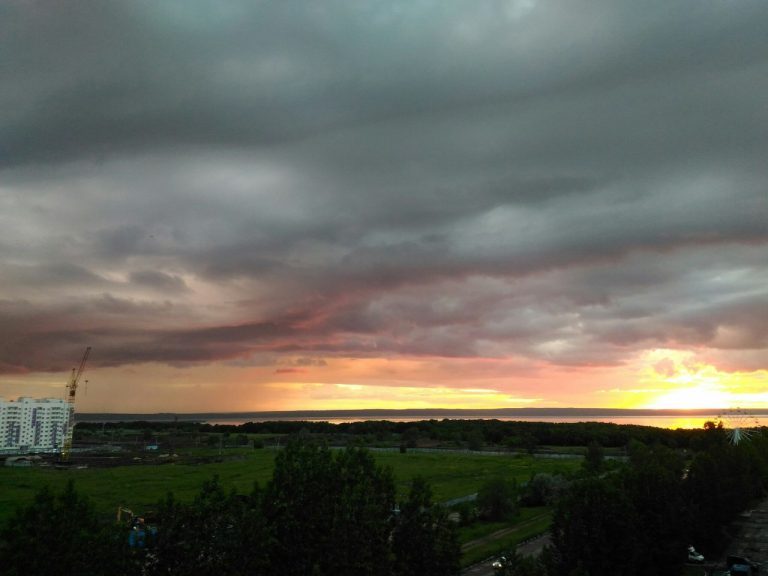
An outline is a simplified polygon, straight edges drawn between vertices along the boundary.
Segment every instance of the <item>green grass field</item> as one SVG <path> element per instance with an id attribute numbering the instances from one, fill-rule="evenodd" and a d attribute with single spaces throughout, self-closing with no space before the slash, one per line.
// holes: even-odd
<path id="1" fill-rule="evenodd" d="M 180 500 L 191 500 L 198 492 L 203 482 L 217 474 L 225 489 L 245 493 L 250 491 L 255 481 L 263 486 L 270 479 L 274 464 L 275 451 L 266 449 L 225 451 L 225 458 L 235 455 L 239 458 L 197 465 L 178 463 L 156 464 L 140 464 L 110 468 L 96 468 L 65 470 L 33 467 L 29 468 L 0 467 L 0 524 L 6 520 L 17 505 L 29 502 L 40 488 L 46 485 L 58 491 L 71 479 L 79 492 L 87 496 L 102 514 L 114 514 L 119 504 L 137 512 L 152 509 L 170 490 Z M 436 502 L 475 493 L 485 480 L 500 475 L 525 481 L 535 472 L 552 472 L 572 470 L 581 464 L 577 461 L 536 459 L 528 457 L 497 456 L 455 453 L 438 454 L 420 453 L 374 452 L 374 456 L 379 463 L 392 468 L 399 494 L 404 495 L 410 481 L 415 475 L 422 475 L 432 484 Z"/>
<path id="2" fill-rule="evenodd" d="M 69 480 L 73 480 L 78 491 L 89 498 L 100 513 L 113 514 L 120 505 L 138 512 L 154 509 L 157 503 L 170 491 L 180 500 L 190 500 L 198 493 L 203 482 L 218 474 L 225 489 L 245 493 L 251 490 L 255 480 L 262 486 L 271 478 L 275 455 L 274 451 L 258 450 L 241 459 L 197 465 L 167 463 L 158 465 L 136 465 L 107 468 L 96 468 L 65 470 L 49 468 L 0 468 L 0 524 L 4 521 L 18 504 L 30 501 L 38 490 L 46 484 L 58 492 Z"/>
<path id="3" fill-rule="evenodd" d="M 435 500 L 442 501 L 475 493 L 484 482 L 495 477 L 513 478 L 519 482 L 527 481 L 535 472 L 567 472 L 580 467 L 581 462 L 577 460 L 538 459 L 527 456 L 488 455 L 457 453 L 438 454 L 434 453 L 412 453 L 380 452 L 375 454 L 377 461 L 392 468 L 396 479 L 398 490 L 402 493 L 406 490 L 410 479 L 417 475 L 424 476 L 432 486 Z"/>

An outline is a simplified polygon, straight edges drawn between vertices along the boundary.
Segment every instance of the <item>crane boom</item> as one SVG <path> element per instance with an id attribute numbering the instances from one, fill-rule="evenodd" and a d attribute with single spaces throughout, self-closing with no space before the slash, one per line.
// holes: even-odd
<path id="1" fill-rule="evenodd" d="M 74 426 L 74 415 L 75 401 L 77 389 L 80 379 L 85 369 L 86 362 L 91 350 L 90 346 L 86 348 L 78 368 L 73 368 L 68 382 L 66 387 L 67 391 L 66 399 L 68 406 L 68 415 L 61 452 L 61 460 L 66 461 L 69 459 L 71 451 Z"/>

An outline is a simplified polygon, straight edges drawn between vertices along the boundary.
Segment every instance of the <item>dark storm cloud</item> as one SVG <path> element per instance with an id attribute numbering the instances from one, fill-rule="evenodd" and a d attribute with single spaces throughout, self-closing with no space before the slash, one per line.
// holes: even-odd
<path id="1" fill-rule="evenodd" d="M 768 105 L 768 4 L 760 1 L 622 2 L 322 2 L 40 2 L 7 1 L 0 9 L 0 317 L 0 372 L 60 369 L 83 343 L 99 340 L 100 363 L 276 360 L 281 354 L 309 359 L 278 370 L 314 367 L 317 356 L 515 356 L 567 365 L 613 365 L 648 347 L 704 347 L 720 354 L 723 365 L 759 367 L 756 350 L 765 350 L 768 218 Z"/>
<path id="2" fill-rule="evenodd" d="M 577 8 L 556 3 L 492 2 L 473 8 L 462 2 L 391 3 L 231 2 L 225 7 L 212 2 L 24 2 L 5 3 L 2 33 L 5 60 L 2 95 L 4 119 L 3 155 L 6 163 L 21 162 L 178 145 L 264 145 L 355 124 L 427 115 L 467 116 L 476 107 L 513 105 L 521 128 L 530 122 L 527 108 L 558 106 L 549 113 L 554 122 L 581 123 L 569 112 L 591 102 L 598 91 L 607 100 L 632 83 L 634 98 L 624 95 L 613 109 L 591 110 L 592 130 L 610 133 L 613 119 L 637 129 L 637 118 L 620 121 L 629 110 L 620 104 L 641 104 L 631 112 L 653 122 L 634 136 L 671 135 L 686 123 L 689 131 L 723 138 L 723 130 L 740 119 L 738 141 L 763 136 L 748 114 L 758 107 L 748 93 L 741 94 L 740 110 L 730 110 L 728 119 L 711 115 L 734 101 L 722 93 L 681 101 L 679 95 L 695 96 L 700 85 L 726 79 L 731 86 L 757 88 L 745 70 L 766 66 L 762 56 L 768 49 L 764 28 L 767 9 L 762 2 L 714 2 L 648 3 L 584 2 Z M 709 123 L 689 122 L 696 113 L 709 115 Z M 645 91 L 653 93 L 653 104 L 641 105 Z M 681 113 L 671 124 L 665 108 Z M 660 95 L 658 83 L 676 84 Z M 535 148 L 541 135 L 527 133 Z"/>

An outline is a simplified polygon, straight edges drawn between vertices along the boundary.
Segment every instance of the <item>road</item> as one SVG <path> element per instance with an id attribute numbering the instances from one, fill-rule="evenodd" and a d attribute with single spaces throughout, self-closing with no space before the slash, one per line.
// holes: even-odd
<path id="1" fill-rule="evenodd" d="M 544 547 L 551 541 L 548 533 L 538 537 L 521 544 L 515 549 L 521 554 L 527 556 L 531 556 L 540 554 Z M 493 576 L 494 572 L 492 565 L 493 559 L 491 559 L 472 566 L 466 569 L 462 572 L 462 576 Z M 473 544 L 471 542 L 467 544 Z"/>
<path id="2" fill-rule="evenodd" d="M 768 563 L 768 499 L 764 499 L 756 508 L 744 512 L 734 524 L 737 534 L 728 550 L 728 554 L 749 557 L 752 561 L 764 564 Z"/>

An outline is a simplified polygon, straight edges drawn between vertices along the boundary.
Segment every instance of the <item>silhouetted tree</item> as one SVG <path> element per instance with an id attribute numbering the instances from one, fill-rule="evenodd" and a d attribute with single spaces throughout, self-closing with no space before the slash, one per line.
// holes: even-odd
<path id="1" fill-rule="evenodd" d="M 269 573 L 266 555 L 267 543 L 267 532 L 260 509 L 261 501 L 257 486 L 250 496 L 226 494 L 219 483 L 217 477 L 204 483 L 200 493 L 192 503 L 180 503 L 170 493 L 159 506 L 157 546 L 145 557 L 146 573 L 150 575 L 171 574 L 184 574 L 198 576 L 239 576 L 265 574 Z"/>
<path id="2" fill-rule="evenodd" d="M 359 449 L 349 449 L 334 456 L 327 448 L 298 441 L 292 443 L 278 456 L 273 477 L 265 493 L 264 510 L 272 536 L 270 559 L 274 573 L 285 575 L 383 575 L 388 573 L 390 557 L 389 536 L 391 532 L 394 503 L 394 484 L 390 471 L 377 466 L 369 453 Z"/>
<path id="3" fill-rule="evenodd" d="M 0 532 L 0 571 L 5 576 L 100 576 L 106 573 L 120 575 L 134 573 L 136 566 L 128 554 L 126 534 L 113 525 L 100 520 L 87 499 L 76 493 L 73 483 L 69 482 L 61 494 L 54 494 L 47 488 L 43 488 L 29 505 L 18 507 L 10 520 Z"/>
<path id="4" fill-rule="evenodd" d="M 535 506 L 554 505 L 566 491 L 570 482 L 561 475 L 555 475 L 547 473 L 536 473 L 531 478 L 522 490 L 521 498 L 520 502 L 525 506 Z"/>
<path id="5" fill-rule="evenodd" d="M 385 575 L 390 573 L 390 549 L 389 538 L 393 525 L 393 512 L 395 500 L 394 482 L 389 469 L 378 467 L 370 453 L 361 449 L 349 449 L 337 454 L 335 459 L 336 473 L 335 483 L 327 488 L 336 495 L 329 529 L 333 546 L 327 551 L 331 573 L 336 575 L 363 576 Z"/>
<path id="6" fill-rule="evenodd" d="M 563 498 L 557 506 L 552 525 L 552 576 L 570 576 L 575 568 L 581 567 L 591 576 L 636 575 L 637 557 L 643 551 L 637 536 L 637 520 L 633 506 L 626 494 L 607 479 L 589 478 L 573 484 L 567 496 Z"/>
<path id="7" fill-rule="evenodd" d="M 518 489 L 515 481 L 500 477 L 496 477 L 486 482 L 480 487 L 477 497 L 476 504 L 481 516 L 489 520 L 498 521 L 506 519 L 510 519 L 518 513 Z"/>
<path id="8" fill-rule="evenodd" d="M 335 490 L 335 469 L 332 456 L 327 448 L 300 441 L 293 441 L 277 455 L 272 480 L 268 483 L 265 493 L 264 511 L 273 539 L 273 545 L 270 551 L 270 563 L 276 573 L 292 576 L 322 574 L 328 551 L 333 545 L 329 528 L 333 518 Z"/>
<path id="9" fill-rule="evenodd" d="M 415 477 L 412 483 L 408 498 L 402 505 L 394 533 L 392 546 L 395 556 L 394 574 L 398 576 L 450 576 L 459 573 L 460 547 L 458 543 L 455 527 L 448 519 L 445 509 L 432 504 L 431 488 L 422 477 Z"/>
<path id="10" fill-rule="evenodd" d="M 686 559 L 686 548 L 689 543 L 689 518 L 683 491 L 684 462 L 678 454 L 663 446 L 647 447 L 636 442 L 630 449 L 630 464 L 620 479 L 622 488 L 632 504 L 637 522 L 635 531 L 638 542 L 644 552 L 637 557 L 637 573 L 649 576 L 678 576 Z"/>
<path id="11" fill-rule="evenodd" d="M 604 451 L 602 447 L 598 442 L 593 440 L 588 444 L 583 465 L 584 470 L 589 474 L 595 474 L 601 472 L 604 466 Z"/>
<path id="12" fill-rule="evenodd" d="M 734 519 L 736 515 L 747 507 L 752 500 L 762 495 L 765 488 L 766 457 L 764 451 L 757 451 L 747 443 L 735 446 L 719 441 L 715 435 L 705 449 L 696 456 L 690 466 L 684 486 L 691 515 L 693 537 L 705 552 L 716 553 L 721 551 L 727 542 L 722 531 L 723 526 Z"/>

